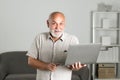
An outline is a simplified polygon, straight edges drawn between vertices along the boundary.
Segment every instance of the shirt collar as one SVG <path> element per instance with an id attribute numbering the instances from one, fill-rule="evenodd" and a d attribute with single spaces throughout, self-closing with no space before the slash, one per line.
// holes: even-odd
<path id="1" fill-rule="evenodd" d="M 65 35 L 64 34 L 64 32 L 59 40 L 64 41 Z M 49 31 L 48 36 L 47 40 L 48 39 L 51 39 L 51 36 Z"/>

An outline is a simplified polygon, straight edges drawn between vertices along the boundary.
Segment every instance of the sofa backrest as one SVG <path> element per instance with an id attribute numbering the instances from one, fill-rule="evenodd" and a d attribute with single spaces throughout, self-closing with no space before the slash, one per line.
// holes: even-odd
<path id="1" fill-rule="evenodd" d="M 1 54 L 1 65 L 4 65 L 4 69 L 8 72 L 7 73 L 15 74 L 28 73 L 35 73 L 36 71 L 37 70 L 28 65 L 28 60 L 26 55 L 27 51 L 14 51 L 12 52 L 6 52 Z"/>

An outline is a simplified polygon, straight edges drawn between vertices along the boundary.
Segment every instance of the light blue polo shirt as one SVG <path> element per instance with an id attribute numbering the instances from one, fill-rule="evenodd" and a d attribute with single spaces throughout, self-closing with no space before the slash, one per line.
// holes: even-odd
<path id="1" fill-rule="evenodd" d="M 37 69 L 37 75 L 36 79 L 39 80 L 71 80 L 71 76 L 72 72 L 71 70 L 64 66 L 63 66 L 65 62 L 67 54 L 66 53 L 66 52 L 68 49 L 70 45 L 75 45 L 79 44 L 79 39 L 78 41 L 77 37 L 74 36 L 66 33 L 63 33 L 62 37 L 58 40 L 55 42 L 53 42 L 49 33 L 50 32 L 44 32 L 46 33 L 42 33 L 38 34 L 34 40 L 33 44 L 32 44 L 30 49 L 27 54 L 27 56 L 31 56 L 33 58 L 38 59 L 45 62 L 50 63 L 62 64 L 59 66 L 57 66 L 56 70 L 52 72 L 47 70 L 43 70 Z"/>

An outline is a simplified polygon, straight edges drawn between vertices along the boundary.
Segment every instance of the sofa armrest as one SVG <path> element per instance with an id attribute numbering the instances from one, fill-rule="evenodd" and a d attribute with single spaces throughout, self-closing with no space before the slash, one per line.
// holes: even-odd
<path id="1" fill-rule="evenodd" d="M 2 66 L 0 63 L 0 80 L 4 80 L 5 76 L 6 78 L 7 73 L 5 68 L 3 64 Z"/>

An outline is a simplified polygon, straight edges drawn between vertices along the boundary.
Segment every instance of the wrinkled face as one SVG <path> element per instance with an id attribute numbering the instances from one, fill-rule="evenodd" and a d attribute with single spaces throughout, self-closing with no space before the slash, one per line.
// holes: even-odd
<path id="1" fill-rule="evenodd" d="M 47 22 L 48 26 L 50 30 L 50 34 L 51 33 L 53 37 L 57 37 L 57 38 L 61 36 L 64 30 L 65 24 L 65 17 L 61 14 L 56 14 L 52 16 Z"/>

